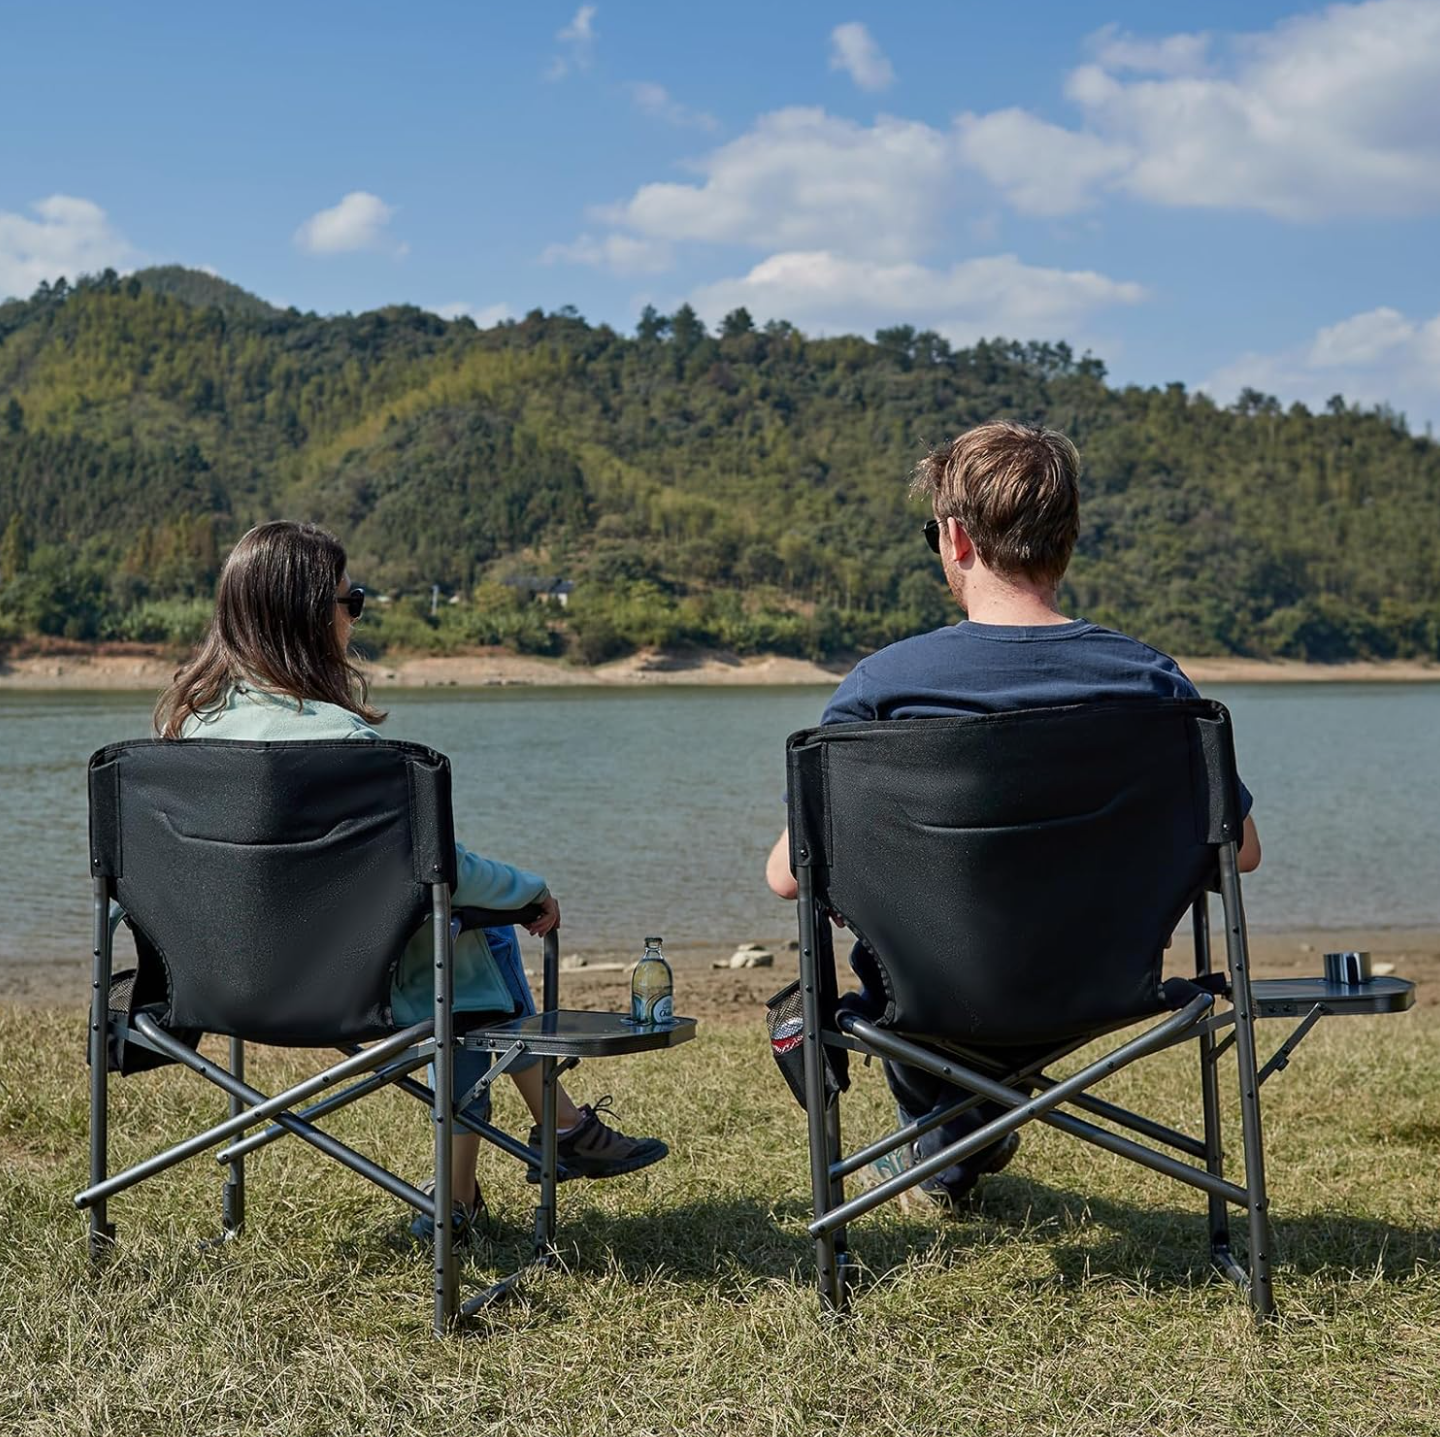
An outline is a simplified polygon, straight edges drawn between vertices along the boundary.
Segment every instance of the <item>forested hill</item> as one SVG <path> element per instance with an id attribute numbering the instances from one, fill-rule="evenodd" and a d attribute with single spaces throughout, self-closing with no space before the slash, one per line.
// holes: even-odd
<path id="1" fill-rule="evenodd" d="M 1440 448 L 1385 411 L 1362 412 L 1337 397 L 1320 415 L 1249 392 L 1231 409 L 1178 386 L 1109 388 L 1102 364 L 1061 344 L 986 342 L 955 351 L 934 334 L 899 328 L 865 338 L 808 339 L 785 323 L 756 329 L 742 310 L 710 334 L 687 306 L 668 318 L 647 310 L 631 337 L 562 310 L 484 331 L 407 306 L 334 319 L 277 310 L 221 279 L 175 268 L 44 286 L 32 299 L 0 305 L 0 639 L 44 632 L 78 638 L 189 639 L 228 543 L 260 517 L 311 517 L 347 541 L 356 578 L 396 598 L 370 627 L 372 641 L 419 646 L 490 643 L 599 658 L 638 644 L 691 642 L 819 655 L 878 644 L 952 617 L 905 481 L 926 445 L 992 416 L 1045 422 L 1074 436 L 1085 459 L 1082 535 L 1064 601 L 1074 613 L 1123 626 L 1170 651 L 1306 657 L 1440 655 Z M 497 582 L 518 575 L 567 578 L 578 585 L 564 619 Z M 462 600 L 429 618 L 431 585 Z"/>

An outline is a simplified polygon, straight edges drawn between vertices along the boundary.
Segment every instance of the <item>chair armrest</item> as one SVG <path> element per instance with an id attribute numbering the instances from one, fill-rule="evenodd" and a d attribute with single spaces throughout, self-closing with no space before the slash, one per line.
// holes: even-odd
<path id="1" fill-rule="evenodd" d="M 533 903 L 519 909 L 502 910 L 474 907 L 458 907 L 453 909 L 453 916 L 460 920 L 460 931 L 464 931 L 487 927 L 524 926 L 538 919 L 543 911 L 541 904 Z"/>

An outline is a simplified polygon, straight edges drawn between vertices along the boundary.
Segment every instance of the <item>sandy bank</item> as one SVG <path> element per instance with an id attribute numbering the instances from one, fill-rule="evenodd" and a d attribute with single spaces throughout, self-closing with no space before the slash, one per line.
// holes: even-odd
<path id="1" fill-rule="evenodd" d="M 517 686 L 808 685 L 832 687 L 851 665 L 850 660 L 823 664 L 781 656 L 742 657 L 712 652 L 685 654 L 641 653 L 589 669 L 565 662 L 483 651 L 449 656 L 388 657 L 368 668 L 374 685 L 379 689 L 470 688 Z M 0 658 L 0 688 L 47 690 L 98 690 L 156 692 L 170 679 L 177 663 L 172 655 L 137 645 L 112 648 L 63 647 L 46 653 Z M 1400 661 L 1327 665 L 1231 658 L 1195 658 L 1180 663 L 1199 685 L 1263 682 L 1407 682 L 1440 680 L 1440 664 Z"/>
<path id="2" fill-rule="evenodd" d="M 1393 963 L 1397 974 L 1417 982 L 1416 1007 L 1440 1007 L 1440 930 L 1376 929 L 1251 933 L 1252 969 L 1258 978 L 1320 974 L 1325 950 L 1367 949 L 1376 963 Z M 722 943 L 679 945 L 669 953 L 675 970 L 677 1010 L 697 1018 L 761 1023 L 764 1000 L 797 976 L 797 955 L 785 947 L 786 937 L 773 937 L 774 967 L 748 970 L 714 970 L 711 963 L 727 958 L 741 938 Z M 89 988 L 89 969 L 83 957 L 66 957 L 30 961 L 8 961 L 0 965 L 0 1003 L 35 1006 L 66 1006 L 81 1010 Z M 624 971 L 580 971 L 563 972 L 560 993 L 565 1006 L 619 1011 L 628 1003 L 628 978 Z M 1188 974 L 1191 960 L 1187 925 L 1170 950 L 1168 968 L 1179 975 Z M 634 961 L 636 953 L 583 949 L 583 956 L 592 964 Z M 527 967 L 539 966 L 539 942 L 521 937 Z M 121 967 L 130 959 L 124 945 L 118 951 Z M 570 955 L 572 947 L 562 941 L 562 954 Z"/>

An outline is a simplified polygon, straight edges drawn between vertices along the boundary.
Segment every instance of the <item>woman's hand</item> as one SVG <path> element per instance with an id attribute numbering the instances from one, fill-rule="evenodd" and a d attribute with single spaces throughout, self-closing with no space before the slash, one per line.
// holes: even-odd
<path id="1" fill-rule="evenodd" d="M 557 899 L 551 894 L 547 893 L 540 901 L 541 913 L 532 923 L 524 925 L 531 935 L 543 937 L 559 926 L 560 920 L 560 909 Z"/>

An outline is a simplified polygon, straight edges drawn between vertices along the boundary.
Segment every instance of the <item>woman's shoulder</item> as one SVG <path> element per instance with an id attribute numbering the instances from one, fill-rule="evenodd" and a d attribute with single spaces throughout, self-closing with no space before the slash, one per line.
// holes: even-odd
<path id="1" fill-rule="evenodd" d="M 182 737 L 257 741 L 294 740 L 374 739 L 381 736 L 355 712 L 324 700 L 302 700 L 241 684 L 231 687 L 220 705 L 190 716 L 183 725 Z"/>

